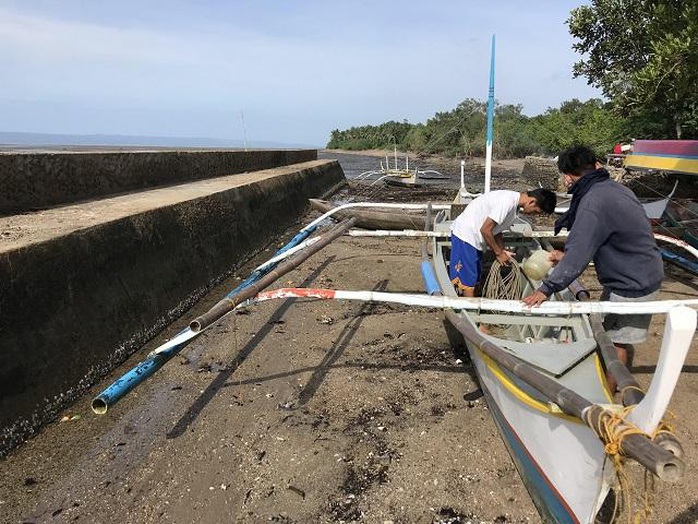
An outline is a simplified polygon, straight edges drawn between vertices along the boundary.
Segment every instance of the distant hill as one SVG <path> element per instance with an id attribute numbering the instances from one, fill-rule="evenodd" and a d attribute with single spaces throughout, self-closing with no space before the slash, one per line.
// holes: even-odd
<path id="1" fill-rule="evenodd" d="M 6 148 L 11 146 L 30 147 L 61 146 L 153 147 L 174 148 L 230 148 L 241 149 L 245 147 L 243 140 L 221 139 L 201 137 L 167 137 L 95 134 L 85 135 L 38 133 L 7 132 L 0 131 L 0 147 Z M 259 149 L 318 148 L 307 144 L 294 144 L 266 141 L 255 141 L 249 140 L 246 147 Z"/>

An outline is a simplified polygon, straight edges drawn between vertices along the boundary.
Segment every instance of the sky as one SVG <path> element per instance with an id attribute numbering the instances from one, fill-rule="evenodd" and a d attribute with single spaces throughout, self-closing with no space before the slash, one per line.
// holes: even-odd
<path id="1" fill-rule="evenodd" d="M 572 64 L 580 58 L 571 48 L 573 40 L 565 23 L 571 10 L 586 2 L 562 0 L 366 0 L 201 0 L 197 1 L 169 0 L 98 2 L 91 0 L 0 0 L 0 132 L 137 135 L 255 140 L 324 147 L 333 129 L 395 121 L 424 122 L 438 112 L 451 110 L 467 98 L 487 100 L 491 37 L 496 34 L 496 99 L 502 104 L 522 104 L 524 114 L 535 115 L 574 97 L 583 100 L 602 96 L 582 78 L 572 79 Z"/>

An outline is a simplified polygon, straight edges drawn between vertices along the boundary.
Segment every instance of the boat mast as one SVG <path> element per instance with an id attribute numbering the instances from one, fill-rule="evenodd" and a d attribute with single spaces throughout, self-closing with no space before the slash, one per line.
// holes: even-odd
<path id="1" fill-rule="evenodd" d="M 490 191 L 491 170 L 492 156 L 493 134 L 494 92 L 495 58 L 495 35 L 492 35 L 491 54 L 490 79 L 489 88 L 487 119 L 486 157 L 485 172 L 485 183 L 484 192 L 486 193 Z"/>

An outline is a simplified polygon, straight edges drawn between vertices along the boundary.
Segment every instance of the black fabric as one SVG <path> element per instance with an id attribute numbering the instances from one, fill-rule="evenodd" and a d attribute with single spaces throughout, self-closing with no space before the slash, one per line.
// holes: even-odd
<path id="1" fill-rule="evenodd" d="M 581 200 L 593 185 L 599 182 L 610 179 L 610 175 L 606 169 L 602 168 L 582 176 L 570 189 L 570 192 L 573 196 L 568 210 L 556 220 L 554 227 L 554 234 L 558 234 L 563 227 L 570 231 L 575 220 L 578 207 Z"/>

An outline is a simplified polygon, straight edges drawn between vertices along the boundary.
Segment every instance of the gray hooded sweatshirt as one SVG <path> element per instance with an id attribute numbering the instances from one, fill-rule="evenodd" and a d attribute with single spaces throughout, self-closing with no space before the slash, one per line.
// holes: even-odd
<path id="1" fill-rule="evenodd" d="M 582 273 L 593 258 L 599 281 L 606 290 L 627 298 L 635 298 L 647 295 L 660 288 L 664 275 L 662 258 L 653 235 L 649 221 L 641 204 L 631 190 L 612 180 L 606 180 L 593 185 L 580 201 L 576 216 L 565 246 L 565 255 L 552 272 L 542 283 L 539 289 L 548 296 L 565 288 Z"/>

